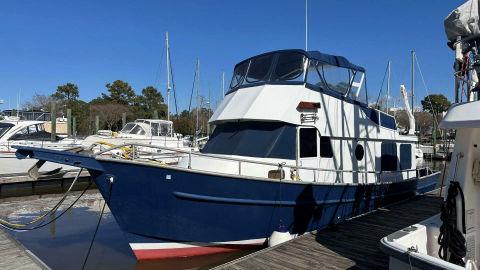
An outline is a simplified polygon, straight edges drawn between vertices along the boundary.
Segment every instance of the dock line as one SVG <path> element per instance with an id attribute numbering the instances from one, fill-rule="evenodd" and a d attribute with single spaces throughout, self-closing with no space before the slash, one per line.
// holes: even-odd
<path id="1" fill-rule="evenodd" d="M 46 223 L 40 224 L 40 225 L 28 228 L 22 228 L 27 227 L 38 222 L 43 221 L 46 216 L 56 211 L 61 205 L 65 200 L 68 195 L 77 181 L 83 169 L 81 168 L 69 188 L 64 194 L 58 203 L 51 209 L 44 214 L 40 216 L 29 222 L 23 224 L 17 223 L 12 223 L 4 219 L 0 219 L 0 227 L 13 231 L 18 232 L 22 232 L 29 231 L 41 228 L 55 221 L 61 217 L 64 213 L 74 206 L 77 201 L 81 198 L 91 185 L 91 180 L 88 185 L 82 192 L 75 200 L 72 204 L 67 207 L 66 209 L 53 219 Z"/>

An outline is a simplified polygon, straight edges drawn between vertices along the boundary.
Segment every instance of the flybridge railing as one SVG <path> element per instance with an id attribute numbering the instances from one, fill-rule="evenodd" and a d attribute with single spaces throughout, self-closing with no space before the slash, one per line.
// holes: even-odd
<path id="1" fill-rule="evenodd" d="M 357 176 L 364 175 L 364 183 L 367 183 L 368 176 L 373 174 L 375 178 L 375 182 L 385 182 L 389 180 L 395 181 L 413 178 L 419 176 L 419 171 L 427 168 L 420 168 L 392 171 L 349 170 L 308 167 L 286 164 L 285 162 L 279 163 L 270 162 L 233 157 L 223 156 L 219 156 L 211 154 L 206 154 L 189 150 L 185 150 L 155 145 L 136 143 L 127 143 L 104 149 L 93 154 L 93 156 L 100 156 L 116 150 L 120 150 L 128 152 L 126 155 L 119 155 L 121 158 L 131 160 L 155 160 L 160 161 L 168 159 L 171 162 L 164 164 L 168 166 L 174 166 L 178 164 L 182 158 L 188 158 L 186 165 L 188 169 L 192 169 L 192 156 L 197 156 L 201 157 L 234 162 L 237 167 L 237 172 L 232 174 L 242 176 L 256 176 L 253 174 L 245 174 L 245 164 L 251 164 L 264 166 L 268 166 L 270 170 L 266 172 L 277 170 L 279 176 L 274 178 L 270 177 L 263 177 L 273 179 L 285 179 L 283 168 L 289 168 L 295 174 L 291 176 L 292 180 L 297 180 L 302 181 L 299 174 L 308 171 L 312 172 L 313 178 L 313 182 L 320 182 L 317 178 L 319 177 L 318 173 L 336 173 L 335 182 L 344 183 L 344 174 L 357 175 Z M 163 150 L 165 152 L 154 152 L 144 150 L 144 148 Z M 89 149 L 93 149 L 96 145 L 92 145 Z M 176 159 L 176 163 L 171 161 Z M 215 172 L 216 171 L 208 170 L 207 171 Z"/>

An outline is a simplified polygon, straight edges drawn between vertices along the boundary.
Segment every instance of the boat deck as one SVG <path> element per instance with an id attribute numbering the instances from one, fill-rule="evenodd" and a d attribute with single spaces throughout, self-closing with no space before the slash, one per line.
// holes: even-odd
<path id="1" fill-rule="evenodd" d="M 419 222 L 439 212 L 442 199 L 438 194 L 438 190 L 433 193 L 421 196 L 379 209 L 374 212 L 352 219 L 334 227 L 306 234 L 295 239 L 271 248 L 264 249 L 220 266 L 214 269 L 233 269 L 237 270 L 268 269 L 388 269 L 389 257 L 380 250 L 380 239 L 394 232 Z"/>

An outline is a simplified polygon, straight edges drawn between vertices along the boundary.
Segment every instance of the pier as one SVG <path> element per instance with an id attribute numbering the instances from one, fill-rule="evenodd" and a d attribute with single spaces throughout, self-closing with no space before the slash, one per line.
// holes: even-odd
<path id="1" fill-rule="evenodd" d="M 289 241 L 273 247 L 267 248 L 214 268 L 215 269 L 247 270 L 258 269 L 367 269 L 388 269 L 389 257 L 380 250 L 380 239 L 394 232 L 419 222 L 433 215 L 439 213 L 442 197 L 438 196 L 438 190 L 430 194 L 416 197 L 396 204 L 381 208 L 373 212 L 344 222 L 334 227 L 306 234 Z"/>
<path id="2" fill-rule="evenodd" d="M 0 269 L 19 269 L 26 270 L 47 269 L 51 269 L 31 252 L 27 249 L 20 243 L 2 230 L 0 230 L 0 257 L 2 258 L 0 261 Z"/>

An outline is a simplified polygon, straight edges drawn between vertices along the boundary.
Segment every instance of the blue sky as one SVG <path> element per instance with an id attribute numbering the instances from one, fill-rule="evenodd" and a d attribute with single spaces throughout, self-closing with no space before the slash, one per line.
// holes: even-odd
<path id="1" fill-rule="evenodd" d="M 165 92 L 165 64 L 161 63 L 165 31 L 169 31 L 173 70 L 180 110 L 188 106 L 196 58 L 201 60 L 201 90 L 203 95 L 208 95 L 209 85 L 214 97 L 221 98 L 220 80 L 222 71 L 226 72 L 228 82 L 234 65 L 243 59 L 270 50 L 305 47 L 304 36 L 304 0 L 182 1 L 175 0 L 145 1 L 106 0 L 102 1 L 48 1 L 26 0 L 22 1 L 4 1 L 0 10 L 0 98 L 5 100 L 4 108 L 16 104 L 16 97 L 20 90 L 22 103 L 30 99 L 33 94 L 52 94 L 59 84 L 73 82 L 79 86 L 81 99 L 88 101 L 106 91 L 104 85 L 117 79 L 128 81 L 138 93 L 146 86 L 153 85 Z M 415 48 L 430 93 L 441 93 L 453 98 L 453 52 L 447 47 L 443 26 L 443 20 L 449 12 L 464 1 L 423 1 L 405 0 L 377 1 L 369 0 L 361 1 L 309 0 L 309 49 L 346 56 L 352 62 L 366 67 L 370 100 L 376 99 L 388 59 L 392 60 L 392 96 L 399 96 L 399 84 L 404 83 L 410 88 L 410 51 Z M 418 76 L 415 93 L 423 97 L 426 92 Z"/>

